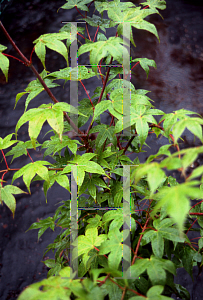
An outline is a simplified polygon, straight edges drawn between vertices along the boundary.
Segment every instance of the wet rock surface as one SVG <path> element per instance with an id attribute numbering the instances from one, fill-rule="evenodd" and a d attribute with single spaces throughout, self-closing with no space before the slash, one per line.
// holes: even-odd
<path id="1" fill-rule="evenodd" d="M 202 1 L 167 0 L 167 10 L 159 12 L 163 15 L 164 20 L 159 16 L 151 16 L 149 20 L 155 22 L 160 38 L 160 45 L 153 35 L 147 32 L 134 30 L 134 39 L 137 46 L 131 54 L 132 58 L 143 57 L 154 59 L 157 65 L 157 70 L 150 69 L 148 80 L 146 80 L 146 74 L 140 66 L 134 67 L 132 75 L 132 81 L 136 88 L 140 88 L 152 91 L 148 95 L 153 100 L 156 107 L 167 113 L 182 108 L 188 109 L 203 115 L 202 97 L 203 93 L 203 7 Z M 56 237 L 60 232 L 59 227 L 53 232 L 49 228 L 37 242 L 37 230 L 25 231 L 36 221 L 53 215 L 60 201 L 69 199 L 69 192 L 55 184 L 48 192 L 47 197 L 48 201 L 46 204 L 41 182 L 34 182 L 31 186 L 31 195 L 16 195 L 16 211 L 14 220 L 10 211 L 5 204 L 0 207 L 0 235 L 1 239 L 0 250 L 0 299 L 4 300 L 15 299 L 26 286 L 46 278 L 48 269 L 41 261 L 55 256 L 52 252 L 48 252 L 43 260 L 43 253 L 45 249 Z M 78 14 L 76 10 L 59 10 L 57 15 L 57 9 L 65 3 L 65 1 L 20 1 L 14 0 L 2 15 L 2 22 L 9 33 L 25 56 L 29 58 L 33 46 L 32 42 L 42 34 L 52 32 L 57 32 L 62 26 L 61 21 L 75 21 Z M 15 124 L 24 111 L 24 97 L 20 100 L 13 111 L 16 94 L 23 91 L 31 80 L 36 79 L 31 71 L 22 64 L 11 58 L 10 60 L 9 83 L 5 81 L 4 75 L 0 72 L 0 134 L 2 138 L 15 131 Z M 192 299 L 202 299 L 202 288 L 203 282 L 201 273 L 196 279 L 198 271 L 197 267 L 193 268 L 194 284 L 188 273 L 183 269 L 178 269 L 175 282 L 184 286 L 190 293 Z M 48 49 L 46 59 L 46 66 L 49 71 L 55 71 L 66 67 L 66 63 L 63 57 Z M 147 138 L 147 143 L 152 149 L 145 147 L 146 153 L 138 154 L 139 160 L 143 163 L 149 155 L 157 152 L 160 146 L 168 141 L 164 138 L 159 138 L 154 144 L 154 136 L 152 135 Z M 58 100 L 69 102 L 70 89 L 68 84 L 63 89 L 56 88 L 52 91 Z M 10 168 L 19 168 L 30 162 L 29 157 L 23 156 L 11 162 L 11 156 L 7 160 Z M 28 108 L 33 108 L 45 103 L 52 102 L 44 92 L 31 101 Z M 8 47 L 6 53 L 18 57 L 0 30 L 0 44 Z M 93 87 L 99 85 L 96 78 L 84 81 L 86 89 L 90 91 L 90 98 L 93 94 Z M 180 144 L 182 148 L 192 146 L 192 135 L 185 130 L 186 143 Z M 24 141 L 28 139 L 26 124 L 19 131 L 18 139 Z M 30 149 L 29 153 L 34 160 L 42 159 L 43 153 Z M 44 69 L 34 53 L 32 62 L 40 73 Z M 51 128 L 45 123 L 39 137 L 39 143 L 43 142 L 44 134 Z M 79 100 L 87 96 L 82 87 L 78 83 L 78 89 Z M 26 191 L 26 188 L 21 178 L 13 183 Z M 4 179 L 10 184 L 13 174 L 6 174 Z M 93 38 L 97 28 L 90 28 L 90 34 Z M 194 231 L 189 235 L 190 239 L 198 236 Z M 6 168 L 3 160 L 0 164 L 1 170 Z M 84 57 L 79 64 L 88 64 Z M 202 164 L 202 157 L 200 156 L 197 164 Z M 137 154 L 131 154 L 129 158 L 134 159 Z M 111 35 L 115 34 L 112 28 Z"/>

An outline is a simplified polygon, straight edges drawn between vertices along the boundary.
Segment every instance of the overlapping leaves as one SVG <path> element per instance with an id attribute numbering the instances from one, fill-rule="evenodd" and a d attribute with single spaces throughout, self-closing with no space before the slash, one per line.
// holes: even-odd
<path id="1" fill-rule="evenodd" d="M 165 1 L 161 1 L 161 3 L 157 0 L 153 1 L 152 5 L 150 2 L 145 5 L 149 5 L 150 8 L 144 9 L 141 10 L 141 7 L 137 7 L 133 4 L 129 2 L 122 3 L 120 0 L 108 2 L 95 2 L 95 7 L 100 13 L 107 9 L 108 16 L 112 21 L 110 22 L 110 26 L 114 26 L 118 23 L 117 31 L 119 35 L 123 34 L 123 24 L 129 24 L 130 36 L 130 41 L 135 45 L 133 38 L 132 30 L 132 26 L 138 29 L 146 30 L 152 33 L 159 39 L 157 31 L 155 26 L 149 22 L 148 22 L 143 19 L 150 15 L 158 12 L 156 7 L 160 9 L 164 9 Z"/>
<path id="2" fill-rule="evenodd" d="M 108 40 L 104 41 L 91 42 L 86 44 L 84 44 L 79 48 L 78 52 L 78 56 L 82 55 L 83 53 L 90 52 L 90 63 L 96 75 L 97 66 L 101 59 L 106 57 L 110 54 L 114 59 L 115 60 L 122 64 L 123 62 L 123 56 L 126 51 L 126 56 L 128 53 L 126 48 L 121 45 L 124 44 L 128 44 L 124 40 L 119 37 L 110 37 Z"/>
<path id="3" fill-rule="evenodd" d="M 46 47 L 50 48 L 50 49 L 55 51 L 59 53 L 66 59 L 67 63 L 67 65 L 69 65 L 68 60 L 68 54 L 67 49 L 63 42 L 61 42 L 62 40 L 70 38 L 70 33 L 63 31 L 64 32 L 46 34 L 42 35 L 37 39 L 33 42 L 35 44 L 35 52 L 41 61 L 44 67 L 44 69 L 46 69 L 45 65 Z"/>
<path id="4" fill-rule="evenodd" d="M 26 165 L 16 172 L 13 177 L 12 182 L 13 184 L 13 181 L 23 175 L 23 180 L 30 194 L 30 183 L 34 176 L 37 174 L 49 183 L 50 182 L 48 172 L 47 166 L 46 168 L 45 165 L 49 165 L 52 164 L 46 161 L 37 161 Z"/>
<path id="5" fill-rule="evenodd" d="M 66 83 L 69 80 L 74 81 L 78 81 L 91 78 L 91 77 L 95 76 L 95 73 L 90 69 L 84 66 L 80 66 L 73 68 L 69 67 L 62 69 L 59 71 L 54 72 L 47 75 L 47 78 L 52 78 L 53 80 L 53 77 L 59 79 L 64 79 Z"/>
<path id="6" fill-rule="evenodd" d="M 2 204 L 2 199 L 7 206 L 12 212 L 14 217 L 15 212 L 16 208 L 16 201 L 14 196 L 13 195 L 13 194 L 17 194 L 26 193 L 19 188 L 15 186 L 11 185 L 7 185 L 4 187 L 0 186 L 0 204 Z"/>
<path id="7" fill-rule="evenodd" d="M 73 159 L 73 160 L 67 162 L 69 163 L 64 169 L 61 173 L 62 174 L 71 172 L 72 168 L 73 170 L 73 175 L 78 185 L 81 186 L 84 180 L 85 174 L 85 172 L 88 172 L 100 174 L 107 176 L 109 178 L 110 178 L 105 172 L 101 166 L 95 162 L 91 161 L 90 160 L 97 154 L 91 153 L 86 153 L 81 156 L 80 155 L 76 155 Z M 71 165 L 75 165 L 75 167 L 73 166 Z"/>
<path id="8" fill-rule="evenodd" d="M 28 94 L 28 95 L 25 102 L 25 110 L 27 109 L 28 105 L 32 99 L 33 99 L 43 91 L 44 91 L 44 88 L 37 78 L 36 80 L 30 82 L 25 90 L 25 92 L 18 93 L 16 96 L 15 107 L 13 108 L 15 108 L 18 102 L 23 95 Z M 40 74 L 48 88 L 53 88 L 58 86 L 60 85 L 52 82 L 53 80 L 44 77 L 48 74 L 47 73 L 44 69 L 43 72 Z"/>
<path id="9" fill-rule="evenodd" d="M 153 285 L 157 285 L 162 284 L 160 285 L 165 285 L 166 281 L 166 274 L 165 270 L 166 270 L 174 275 L 176 275 L 176 270 L 175 266 L 172 261 L 156 257 L 152 254 L 150 258 L 138 259 L 134 262 L 136 263 L 130 267 L 131 275 L 133 277 L 138 277 L 146 270 L 149 277 Z"/>
<path id="10" fill-rule="evenodd" d="M 16 134 L 19 129 L 22 125 L 28 121 L 29 121 L 29 125 L 28 132 L 34 148 L 36 147 L 35 145 L 35 141 L 37 138 L 45 121 L 47 120 L 47 121 L 52 128 L 57 132 L 59 136 L 61 141 L 62 141 L 62 134 L 64 126 L 63 116 L 63 112 L 65 111 L 70 112 L 74 114 L 78 114 L 83 115 L 82 113 L 78 112 L 76 108 L 67 103 L 61 102 L 59 102 L 55 104 L 44 104 L 36 108 L 31 109 L 24 113 L 19 120 L 16 126 Z"/>

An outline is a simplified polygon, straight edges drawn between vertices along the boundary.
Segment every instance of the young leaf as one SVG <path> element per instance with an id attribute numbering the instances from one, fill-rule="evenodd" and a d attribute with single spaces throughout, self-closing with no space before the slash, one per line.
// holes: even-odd
<path id="1" fill-rule="evenodd" d="M 91 0 L 65 0 L 68 2 L 59 8 L 67 9 L 71 9 L 75 7 L 76 7 L 82 10 L 83 11 L 89 11 L 89 10 L 86 5 L 87 4 L 91 2 Z"/>
<path id="2" fill-rule="evenodd" d="M 175 266 L 172 261 L 167 260 L 165 259 L 161 259 L 153 255 L 152 254 L 150 258 L 138 259 L 135 262 L 130 268 L 132 278 L 133 277 L 137 277 L 141 274 L 146 270 L 149 277 L 153 285 L 160 285 L 158 284 L 165 285 L 166 283 L 166 274 L 165 270 L 166 270 L 174 275 L 176 275 L 176 271 Z"/>
<path id="3" fill-rule="evenodd" d="M 0 150 L 5 149 L 6 149 L 15 143 L 19 142 L 16 140 L 14 141 L 13 139 L 11 142 L 11 139 L 14 133 L 7 135 L 3 140 L 0 136 Z"/>
<path id="4" fill-rule="evenodd" d="M 147 75 L 147 79 L 148 78 L 149 70 L 149 66 L 151 66 L 155 68 L 156 69 L 157 67 L 155 61 L 150 59 L 144 58 L 138 58 L 131 61 L 134 62 L 138 61 L 140 62 L 140 66 L 144 69 Z"/>
<path id="5" fill-rule="evenodd" d="M 0 186 L 0 201 L 2 204 L 2 200 L 3 200 L 5 204 L 6 204 L 13 214 L 13 219 L 14 217 L 16 206 L 16 201 L 13 195 L 13 194 L 17 194 L 26 193 L 19 188 L 15 186 L 10 185 L 6 185 L 5 187 Z"/>
<path id="6" fill-rule="evenodd" d="M 78 246 L 77 248 L 75 247 L 73 251 L 73 260 L 78 257 L 82 254 L 89 253 L 90 250 L 94 249 L 95 245 L 97 247 L 101 245 L 103 241 L 105 241 L 107 238 L 107 234 L 100 234 L 98 237 L 98 229 L 94 227 L 95 228 L 90 228 L 86 230 L 85 235 L 82 235 L 78 236 L 77 240 Z M 75 240 L 72 244 L 74 246 L 76 246 L 76 242 Z"/>
<path id="7" fill-rule="evenodd" d="M 166 1 L 162 0 L 148 0 L 145 2 L 139 4 L 142 4 L 143 6 L 147 6 L 147 5 L 151 8 L 157 8 L 162 10 L 166 9 Z"/>
<path id="8" fill-rule="evenodd" d="M 47 78 L 51 78 L 55 77 L 57 79 L 64 79 L 66 83 L 69 80 L 74 81 L 78 81 L 87 79 L 91 78 L 95 76 L 95 74 L 91 69 L 84 66 L 77 66 L 79 67 L 72 68 L 70 67 L 62 69 L 59 71 L 54 72 L 47 75 Z M 100 73 L 96 74 L 99 75 L 99 74 Z"/>
<path id="9" fill-rule="evenodd" d="M 46 161 L 35 161 L 37 162 L 30 163 L 26 165 L 16 172 L 13 177 L 12 182 L 17 178 L 18 178 L 23 175 L 23 180 L 28 189 L 29 193 L 31 193 L 30 190 L 30 183 L 34 176 L 37 174 L 49 183 L 50 182 L 48 173 L 48 169 L 43 165 L 48 165 L 52 164 Z"/>
<path id="10" fill-rule="evenodd" d="M 190 181 L 192 182 L 185 182 L 176 186 L 168 187 L 162 187 L 159 192 L 155 195 L 152 197 L 155 199 L 160 199 L 159 201 L 154 208 L 153 213 L 152 211 L 151 218 L 152 216 L 153 218 L 157 211 L 161 206 L 166 205 L 167 211 L 168 213 L 177 225 L 179 230 L 180 236 L 181 238 L 183 234 L 183 226 L 184 222 L 189 210 L 190 206 L 190 198 L 194 199 L 197 198 L 202 198 L 203 194 L 201 190 L 195 186 L 199 182 L 195 181 Z"/>
<path id="11" fill-rule="evenodd" d="M 27 142 L 19 141 L 17 145 L 11 148 L 13 149 L 11 150 L 4 155 L 6 156 L 13 155 L 13 157 L 11 162 L 11 164 L 13 160 L 18 157 L 24 155 L 22 154 L 27 155 L 28 155 L 27 149 L 33 149 L 33 145 L 32 145 L 31 141 L 25 141 Z M 36 147 L 39 147 L 40 145 L 37 141 Z"/>
<path id="12" fill-rule="evenodd" d="M 68 66 L 68 55 L 66 46 L 60 41 L 69 38 L 70 36 L 71 35 L 66 32 L 61 32 L 59 33 L 53 33 L 41 35 L 40 37 L 33 42 L 35 44 L 35 51 L 37 56 L 38 56 L 42 63 L 44 67 L 44 69 L 46 69 L 45 64 L 45 59 L 46 51 L 45 46 L 61 54 L 66 60 Z"/>
<path id="13" fill-rule="evenodd" d="M 118 228 L 114 228 L 110 230 L 108 234 L 108 240 L 105 241 L 101 244 L 99 254 L 101 255 L 106 254 L 110 252 L 109 256 L 108 257 L 108 263 L 110 268 L 115 268 L 113 269 L 117 270 L 123 255 L 123 247 L 127 246 L 124 244 L 125 245 L 122 244 L 123 238 L 123 232 L 120 232 Z"/>
<path id="14" fill-rule="evenodd" d="M 78 51 L 78 56 L 79 56 L 86 52 L 90 52 L 90 63 L 96 75 L 97 66 L 101 59 L 106 57 L 110 53 L 113 58 L 122 64 L 123 58 L 123 51 L 126 51 L 126 55 L 127 53 L 127 49 L 120 44 L 128 44 L 124 40 L 118 37 L 110 37 L 108 40 L 104 41 L 100 41 L 92 43 L 85 44 L 80 47 Z"/>
<path id="15" fill-rule="evenodd" d="M 23 114 L 19 120 L 16 126 L 16 134 L 19 129 L 22 125 L 28 121 L 29 121 L 29 135 L 32 142 L 34 148 L 36 147 L 35 144 L 35 140 L 38 136 L 45 121 L 47 120 L 50 126 L 59 134 L 60 140 L 62 140 L 62 134 L 64 126 L 63 119 L 63 111 L 66 111 L 82 115 L 84 114 L 77 112 L 76 108 L 67 103 L 61 102 L 59 102 L 53 105 L 52 104 L 42 105 L 38 108 L 35 108 L 31 109 Z"/>
<path id="16" fill-rule="evenodd" d="M 26 232 L 33 229 L 37 229 L 41 228 L 40 229 L 38 232 L 38 242 L 39 240 L 39 239 L 44 232 L 49 228 L 51 228 L 54 232 L 55 226 L 55 225 L 54 221 L 52 217 L 48 217 L 48 218 L 41 220 L 38 222 L 33 223 Z"/>

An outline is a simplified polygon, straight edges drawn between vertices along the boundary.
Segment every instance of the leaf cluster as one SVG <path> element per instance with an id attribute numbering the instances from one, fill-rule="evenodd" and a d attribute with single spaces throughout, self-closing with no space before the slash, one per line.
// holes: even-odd
<path id="1" fill-rule="evenodd" d="M 6 204 L 14 215 L 16 207 L 16 200 L 13 194 L 26 193 L 12 184 L 16 179 L 22 176 L 28 191 L 32 182 L 38 180 L 43 181 L 44 194 L 47 202 L 47 192 L 55 182 L 71 193 L 71 200 L 62 201 L 62 205 L 58 207 L 53 216 L 33 223 L 28 230 L 38 229 L 38 240 L 49 227 L 54 231 L 56 227 L 61 227 L 61 232 L 53 242 L 47 246 L 45 253 L 52 250 L 56 258 L 43 261 L 49 270 L 47 279 L 31 285 L 22 292 L 17 300 L 66 299 L 94 300 L 121 299 L 140 300 L 144 298 L 151 300 L 157 299 L 164 300 L 175 294 L 185 300 L 190 299 L 188 291 L 180 285 L 173 283 L 177 268 L 184 267 L 193 279 L 192 270 L 196 264 L 201 271 L 203 254 L 203 202 L 190 207 L 190 200 L 202 199 L 203 167 L 199 165 L 188 177 L 185 173 L 203 151 L 203 146 L 180 150 L 178 142 L 186 128 L 203 143 L 201 116 L 194 117 L 194 112 L 182 109 L 167 114 L 153 106 L 146 90 L 138 89 L 125 78 L 124 57 L 128 56 L 127 43 L 122 37 L 128 29 L 131 43 L 135 46 L 131 27 L 148 31 L 160 39 L 155 25 L 145 20 L 146 17 L 165 9 L 165 0 L 148 0 L 139 6 L 128 2 L 101 0 L 67 0 L 62 9 L 79 9 L 85 12 L 85 21 L 91 26 L 99 28 L 105 33 L 108 28 L 114 27 L 118 30 L 116 36 L 108 38 L 101 32 L 97 32 L 97 40 L 85 39 L 85 43 L 79 47 L 78 56 L 89 52 L 90 67 L 80 66 L 73 68 L 69 67 L 68 59 L 69 49 L 77 34 L 84 33 L 84 29 L 67 24 L 57 33 L 44 34 L 34 41 L 35 46 L 34 51 L 42 63 L 44 70 L 40 75 L 32 66 L 31 62 L 26 64 L 35 72 L 37 78 L 28 84 L 27 88 L 16 96 L 15 107 L 22 96 L 26 95 L 25 111 L 16 124 L 15 135 L 17 139 L 12 140 L 14 133 L 0 139 L 0 148 L 6 164 L 6 156 L 13 156 L 12 160 L 29 153 L 29 149 L 45 149 L 43 160 L 32 161 L 16 171 L 7 166 L 1 179 L 0 202 Z M 57 101 L 50 90 L 60 85 L 55 80 L 77 81 L 81 82 L 96 76 L 101 78 L 103 87 L 96 87 L 92 99 L 87 92 L 87 97 L 78 102 L 76 107 L 64 102 Z M 132 161 L 125 152 L 141 153 L 150 133 L 154 136 L 154 141 L 161 135 L 168 139 L 168 144 L 162 146 L 156 154 L 149 156 L 145 163 L 140 163 L 138 156 Z M 51 73 L 47 71 L 45 65 L 46 47 L 61 54 L 66 59 L 67 67 Z M 28 110 L 29 102 L 45 90 L 54 103 L 44 104 Z M 189 240 L 187 234 L 194 224 L 194 217 L 200 227 L 200 237 L 196 245 Z M 157 68 L 155 61 L 147 58 L 135 58 L 131 62 L 139 63 L 149 77 L 149 67 Z M 8 79 L 9 60 L 3 53 L 7 48 L 0 44 L 0 68 Z M 52 136 L 40 144 L 37 140 L 43 125 L 47 120 Z M 19 130 L 27 121 L 30 140 L 25 142 L 17 140 Z M 167 174 L 172 170 L 178 170 L 186 180 L 182 183 L 178 183 L 175 178 Z M 11 185 L 5 185 L 4 174 L 10 171 L 15 171 Z M 90 6 L 93 4 L 101 16 L 86 17 Z M 101 123 L 101 115 L 108 113 L 111 117 L 111 124 Z M 129 94 L 130 116 L 124 107 Z M 100 63 L 105 62 L 105 74 L 101 73 Z M 148 201 L 148 209 L 142 209 L 143 200 Z M 120 63 L 114 69 L 110 66 L 114 61 Z M 107 11 L 108 19 L 103 18 L 103 11 Z M 85 125 L 89 128 L 83 132 L 80 128 Z M 4 150 L 13 147 L 4 156 Z M 122 134 L 124 130 L 128 130 L 129 134 Z M 47 161 L 50 156 L 54 164 Z M 73 116 L 77 116 L 76 123 Z"/>

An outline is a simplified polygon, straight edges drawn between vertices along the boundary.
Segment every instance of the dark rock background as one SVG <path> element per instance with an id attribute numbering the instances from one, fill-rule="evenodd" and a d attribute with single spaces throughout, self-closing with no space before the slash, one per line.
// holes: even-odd
<path id="1" fill-rule="evenodd" d="M 139 30 L 134 30 L 134 37 L 137 47 L 132 49 L 131 58 L 142 57 L 154 59 L 157 65 L 157 70 L 150 68 L 148 80 L 142 68 L 138 66 L 133 69 L 132 81 L 136 88 L 140 88 L 152 91 L 148 95 L 153 100 L 156 107 L 167 113 L 182 108 L 188 109 L 203 115 L 203 104 L 202 100 L 203 88 L 203 5 L 202 1 L 176 0 L 167 0 L 167 9 L 159 12 L 163 15 L 164 20 L 159 16 L 151 16 L 147 18 L 156 25 L 161 40 L 160 44 L 152 34 Z M 56 237 L 60 233 L 60 229 L 56 229 L 53 233 L 49 228 L 37 242 L 37 236 L 38 230 L 32 230 L 25 233 L 32 223 L 53 215 L 60 201 L 69 199 L 69 192 L 55 184 L 48 192 L 46 204 L 41 182 L 34 182 L 31 186 L 31 195 L 16 195 L 16 210 L 14 220 L 10 211 L 5 204 L 0 207 L 0 235 L 1 239 L 0 250 L 0 300 L 16 299 L 26 286 L 46 278 L 48 269 L 41 261 L 48 258 L 54 258 L 54 254 L 49 251 L 43 260 L 43 251 Z M 28 1 L 13 0 L 7 7 L 0 18 L 7 30 L 25 56 L 29 58 L 33 46 L 32 42 L 42 34 L 56 32 L 62 27 L 61 21 L 75 21 L 79 13 L 75 10 L 56 10 L 66 2 L 64 1 L 44 1 L 40 0 Z M 35 78 L 31 70 L 10 57 L 9 80 L 7 84 L 2 72 L 0 72 L 0 134 L 2 138 L 15 131 L 15 124 L 24 111 L 24 97 L 20 100 L 13 111 L 16 94 L 23 91 L 31 80 Z M 197 267 L 193 267 L 194 284 L 188 273 L 183 269 L 178 269 L 175 282 L 184 286 L 190 293 L 192 299 L 203 299 L 202 292 L 203 279 L 201 275 L 196 278 L 198 271 Z M 54 71 L 67 66 L 64 58 L 55 52 L 47 49 L 46 66 L 49 71 Z M 163 137 L 155 140 L 152 134 L 146 141 L 151 148 L 144 147 L 147 152 L 138 154 L 139 160 L 143 163 L 149 155 L 156 153 L 161 145 L 168 141 Z M 56 88 L 52 91 L 58 100 L 69 102 L 70 92 L 68 83 L 64 88 Z M 30 102 L 29 108 L 33 108 L 45 103 L 52 102 L 44 92 Z M 19 168 L 30 162 L 29 157 L 23 156 L 10 163 L 12 158 L 7 158 L 10 168 Z M 6 53 L 18 57 L 0 30 L 0 44 L 8 47 Z M 192 136 L 186 129 L 184 133 L 186 142 L 181 144 L 182 148 L 199 144 L 198 140 L 193 144 Z M 93 86 L 99 86 L 96 78 L 84 82 L 86 89 L 90 91 L 90 98 L 93 94 Z M 28 140 L 27 125 L 23 125 L 19 132 L 18 139 L 24 141 Z M 31 150 L 29 152 L 33 160 L 42 159 L 44 153 Z M 49 125 L 45 124 L 39 136 L 38 142 L 42 143 L 45 134 L 49 129 Z M 40 73 L 43 69 L 38 58 L 33 53 L 33 63 Z M 79 100 L 86 97 L 83 88 L 78 84 L 78 90 Z M 26 187 L 20 177 L 14 183 L 25 191 Z M 6 174 L 4 178 L 10 185 L 13 174 Z M 97 29 L 89 27 L 92 38 Z M 193 232 L 188 235 L 190 239 L 199 236 Z M 86 58 L 82 58 L 79 64 L 87 64 Z M 1 170 L 6 168 L 3 159 L 0 165 Z M 203 164 L 201 155 L 198 159 L 197 164 Z M 109 35 L 115 34 L 114 29 L 109 29 Z M 133 159 L 137 156 L 133 154 L 129 157 Z M 107 117 L 102 120 L 108 121 Z M 133 1 L 137 3 L 144 1 Z"/>

